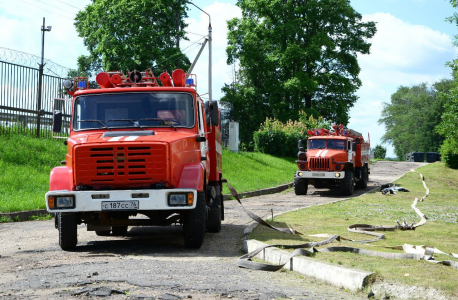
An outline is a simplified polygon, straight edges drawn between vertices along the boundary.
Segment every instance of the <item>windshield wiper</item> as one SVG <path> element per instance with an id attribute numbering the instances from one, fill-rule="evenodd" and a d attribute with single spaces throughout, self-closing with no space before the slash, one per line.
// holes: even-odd
<path id="1" fill-rule="evenodd" d="M 114 121 L 112 122 L 119 121 L 125 121 L 130 122 L 136 126 L 137 127 L 142 128 L 140 129 L 144 130 L 144 127 L 141 126 L 135 122 L 139 120 L 127 119 L 111 119 L 106 121 L 109 122 Z"/>
<path id="2" fill-rule="evenodd" d="M 101 124 L 104 128 L 109 130 L 110 131 L 112 130 L 105 124 L 103 122 L 99 120 L 87 119 L 89 120 L 81 120 L 77 122 L 96 122 Z"/>
<path id="3" fill-rule="evenodd" d="M 164 124 L 171 126 L 176 132 L 177 130 L 177 128 L 171 123 L 174 122 L 178 122 L 172 119 L 153 118 L 145 118 L 138 120 L 140 121 L 144 120 L 145 121 L 160 121 L 164 122 Z"/>

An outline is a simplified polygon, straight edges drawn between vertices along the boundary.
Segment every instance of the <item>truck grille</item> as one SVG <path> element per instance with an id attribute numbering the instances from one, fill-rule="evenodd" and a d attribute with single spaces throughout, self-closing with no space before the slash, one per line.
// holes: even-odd
<path id="1" fill-rule="evenodd" d="M 312 170 L 317 170 L 315 171 L 322 170 L 329 170 L 329 159 L 325 158 L 321 158 L 312 157 L 309 161 L 309 168 Z"/>
<path id="2" fill-rule="evenodd" d="M 151 183 L 167 182 L 167 170 L 168 154 L 166 145 L 131 145 L 121 144 L 108 147 L 106 145 L 96 146 L 80 146 L 75 149 L 75 177 L 77 185 L 115 184 L 126 185 L 137 183 Z"/>

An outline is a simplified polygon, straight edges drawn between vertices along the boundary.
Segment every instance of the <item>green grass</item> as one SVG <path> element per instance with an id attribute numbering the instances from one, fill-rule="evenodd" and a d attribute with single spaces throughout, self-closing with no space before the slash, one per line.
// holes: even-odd
<path id="1" fill-rule="evenodd" d="M 373 192 L 357 198 L 325 205 L 312 207 L 289 213 L 276 217 L 273 225 L 279 227 L 287 227 L 286 224 L 303 233 L 303 236 L 294 236 L 278 233 L 259 225 L 250 237 L 264 242 L 268 244 L 297 244 L 324 239 L 307 236 L 320 233 L 337 234 L 351 239 L 360 240 L 370 239 L 369 236 L 349 233 L 346 227 L 358 223 L 377 225 L 396 225 L 395 220 L 402 221 L 405 217 L 409 223 L 420 221 L 418 217 L 411 207 L 414 197 L 421 197 L 426 193 L 418 174 L 410 172 L 400 179 L 396 183 L 410 190 L 409 194 L 400 192 L 396 195 L 383 196 L 380 192 Z M 428 217 L 428 222 L 414 231 L 389 231 L 383 232 L 387 238 L 369 245 L 346 242 L 336 242 L 323 248 L 337 245 L 367 249 L 384 252 L 402 252 L 388 249 L 382 246 L 393 246 L 405 244 L 433 246 L 446 253 L 458 253 L 458 190 L 458 170 L 453 170 L 445 167 L 443 163 L 434 163 L 417 169 L 424 174 L 426 183 L 430 191 L 430 195 L 425 201 L 421 202 L 416 206 Z M 378 279 L 412 285 L 430 287 L 443 291 L 451 296 L 458 297 L 458 285 L 456 281 L 458 271 L 454 268 L 422 261 L 406 260 L 392 260 L 347 253 L 340 253 L 317 253 L 316 259 L 322 260 L 345 266 L 358 268 L 376 273 Z M 458 260 L 449 256 L 443 255 L 434 255 L 437 260 Z"/>
<path id="2" fill-rule="evenodd" d="M 238 193 L 272 187 L 287 183 L 292 182 L 294 178 L 294 173 L 297 169 L 297 165 L 293 162 L 297 159 L 291 158 L 280 158 L 260 153 L 250 152 L 244 152 L 234 153 L 227 150 L 223 150 L 223 178 L 227 179 L 230 184 L 236 189 Z M 228 195 L 229 191 L 225 185 L 222 192 Z"/>
<path id="3" fill-rule="evenodd" d="M 0 135 L 0 212 L 3 213 L 20 211 L 41 209 L 45 208 L 44 194 L 48 191 L 49 185 L 49 175 L 52 168 L 59 166 L 61 161 L 65 159 L 66 148 L 63 143 L 63 140 L 47 139 L 43 138 L 39 139 L 29 135 L 23 135 L 10 133 Z"/>

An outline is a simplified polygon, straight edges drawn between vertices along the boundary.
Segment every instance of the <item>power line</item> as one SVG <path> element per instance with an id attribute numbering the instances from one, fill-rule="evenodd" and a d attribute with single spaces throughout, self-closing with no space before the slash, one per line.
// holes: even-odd
<path id="1" fill-rule="evenodd" d="M 66 19 L 68 19 L 72 21 L 74 21 L 74 20 L 69 18 L 66 16 L 64 16 L 55 12 L 48 10 L 42 7 L 37 6 L 33 4 L 27 2 L 23 0 L 19 0 L 25 3 L 30 6 L 32 6 L 36 8 L 44 10 L 57 15 Z"/>
<path id="2" fill-rule="evenodd" d="M 64 4 L 79 10 L 83 10 L 81 8 L 74 6 L 63 1 L 57 0 L 55 1 L 57 1 Z"/>
<path id="3" fill-rule="evenodd" d="M 74 14 L 74 12 L 71 12 L 61 8 L 53 7 L 54 8 L 65 12 L 70 14 Z M 36 0 L 36 1 L 44 4 L 49 6 L 51 4 L 42 1 L 40 0 Z"/>
<path id="4" fill-rule="evenodd" d="M 174 57 L 179 55 L 184 54 L 185 50 L 186 50 L 192 46 L 197 44 L 200 40 L 205 39 L 203 38 L 205 37 L 201 38 L 193 43 L 187 47 L 180 51 L 180 53 L 178 53 L 167 58 L 158 63 L 156 63 L 156 66 L 159 67 L 159 65 L 168 60 L 173 58 Z"/>
<path id="5" fill-rule="evenodd" d="M 185 33 L 197 35 L 200 36 L 205 37 L 208 35 L 204 35 L 191 32 L 187 32 Z"/>

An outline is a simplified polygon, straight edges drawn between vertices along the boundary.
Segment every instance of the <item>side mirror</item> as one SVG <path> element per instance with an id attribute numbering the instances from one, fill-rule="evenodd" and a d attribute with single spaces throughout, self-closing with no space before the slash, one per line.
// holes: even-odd
<path id="1" fill-rule="evenodd" d="M 53 122 L 52 131 L 56 133 L 60 133 L 62 128 L 62 112 L 58 110 L 55 110 L 53 114 Z"/>
<path id="2" fill-rule="evenodd" d="M 305 150 L 303 146 L 303 142 L 302 140 L 298 140 L 298 146 L 299 152 L 304 152 L 304 150 Z"/>
<path id="3" fill-rule="evenodd" d="M 204 105 L 205 109 L 206 121 L 208 126 L 219 126 L 219 117 L 218 102 L 216 101 L 211 101 L 211 105 L 208 100 Z"/>

